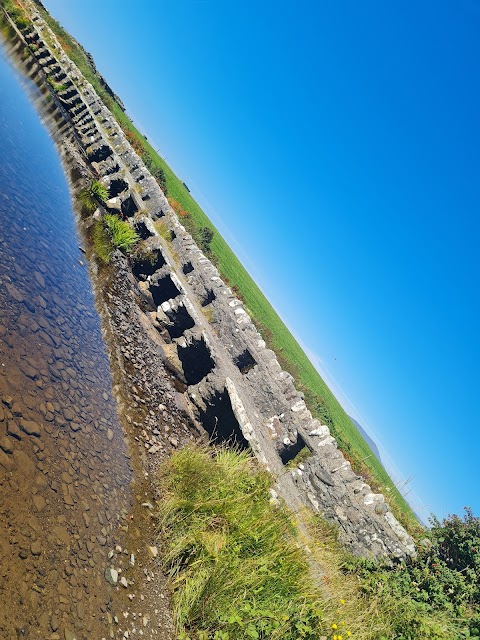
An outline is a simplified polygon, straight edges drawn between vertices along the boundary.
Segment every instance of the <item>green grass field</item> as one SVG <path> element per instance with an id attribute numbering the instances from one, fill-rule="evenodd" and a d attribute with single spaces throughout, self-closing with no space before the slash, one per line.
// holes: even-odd
<path id="1" fill-rule="evenodd" d="M 365 476 L 373 488 L 384 493 L 396 516 L 411 530 L 416 528 L 418 523 L 412 511 L 357 429 L 338 402 L 291 333 L 215 227 L 187 190 L 184 185 L 122 110 L 101 88 L 83 52 L 57 22 L 45 13 L 50 25 L 68 54 L 96 89 L 100 89 L 99 94 L 113 113 L 122 128 L 134 135 L 137 143 L 152 159 L 154 166 L 161 168 L 165 174 L 169 199 L 176 199 L 188 214 L 188 225 L 190 229 L 210 228 L 215 232 L 211 245 L 211 257 L 224 278 L 242 300 L 269 347 L 275 351 L 281 365 L 294 376 L 298 389 L 304 392 L 306 401 L 312 414 L 328 424 L 340 447 L 350 461 L 355 470 Z"/>

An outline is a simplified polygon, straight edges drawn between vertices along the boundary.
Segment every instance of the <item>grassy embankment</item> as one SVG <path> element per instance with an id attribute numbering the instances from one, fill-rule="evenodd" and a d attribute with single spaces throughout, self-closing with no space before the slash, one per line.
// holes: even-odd
<path id="1" fill-rule="evenodd" d="M 398 518 L 411 529 L 416 528 L 418 524 L 412 511 L 384 469 L 312 364 L 296 340 L 215 227 L 186 189 L 181 181 L 136 128 L 128 117 L 103 88 L 88 61 L 82 48 L 49 14 L 43 13 L 67 54 L 92 84 L 134 144 L 137 151 L 149 156 L 154 167 L 162 170 L 165 176 L 169 199 L 175 199 L 189 216 L 181 221 L 193 232 L 207 227 L 214 232 L 209 254 L 222 275 L 240 298 L 269 346 L 275 351 L 282 366 L 294 376 L 298 389 L 304 392 L 306 401 L 313 415 L 328 424 L 339 445 L 357 472 L 362 473 L 374 488 L 383 492 Z"/>
<path id="2" fill-rule="evenodd" d="M 173 456 L 162 468 L 158 480 L 161 497 L 157 512 L 164 567 L 171 579 L 175 618 L 180 640 L 246 640 L 250 638 L 266 640 L 346 640 L 351 636 L 357 640 L 458 640 L 462 638 L 478 639 L 480 622 L 478 614 L 480 566 L 480 522 L 469 514 L 462 520 L 455 518 L 435 525 L 430 534 L 431 543 L 421 549 L 418 557 L 408 564 L 389 566 L 350 557 L 336 540 L 334 530 L 318 517 L 304 513 L 310 533 L 301 535 L 292 516 L 280 503 L 272 507 L 270 489 L 272 479 L 247 453 L 221 449 L 216 451 L 187 447 Z"/>

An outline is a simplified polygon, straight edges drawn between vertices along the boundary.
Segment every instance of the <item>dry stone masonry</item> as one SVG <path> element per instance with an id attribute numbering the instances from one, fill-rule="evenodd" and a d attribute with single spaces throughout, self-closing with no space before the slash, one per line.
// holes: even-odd
<path id="1" fill-rule="evenodd" d="M 341 538 L 354 553 L 366 556 L 403 558 L 415 553 L 413 541 L 393 515 L 381 494 L 375 494 L 362 478 L 355 474 L 339 449 L 327 426 L 312 417 L 290 374 L 282 370 L 274 353 L 268 349 L 243 306 L 223 280 L 216 268 L 198 247 L 179 221 L 156 181 L 127 141 L 123 132 L 94 90 L 56 43 L 50 49 L 46 42 L 56 42 L 55 37 L 32 3 L 31 10 L 34 27 L 25 39 L 35 45 L 33 54 L 45 75 L 59 85 L 66 85 L 63 91 L 51 95 L 73 131 L 80 152 L 84 154 L 94 175 L 111 189 L 106 211 L 119 213 L 129 220 L 141 238 L 139 249 L 130 260 L 130 269 L 142 302 L 141 311 L 156 333 L 171 369 L 176 372 L 194 420 L 202 425 L 212 441 L 233 443 L 242 448 L 250 447 L 258 460 L 270 470 L 276 481 L 276 492 L 294 512 L 304 505 L 338 525 Z M 305 447 L 310 455 L 293 469 L 285 466 Z M 162 226 L 162 236 L 157 229 L 159 221 Z"/>

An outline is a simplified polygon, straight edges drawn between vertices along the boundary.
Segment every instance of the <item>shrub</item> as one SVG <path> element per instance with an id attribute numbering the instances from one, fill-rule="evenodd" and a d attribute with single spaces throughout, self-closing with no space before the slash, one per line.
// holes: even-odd
<path id="1" fill-rule="evenodd" d="M 214 236 L 214 232 L 211 228 L 207 227 L 201 227 L 195 234 L 195 238 L 198 243 L 203 251 L 208 254 L 211 250 L 210 246 Z"/>
<path id="2" fill-rule="evenodd" d="M 272 478 L 268 473 L 257 469 L 248 453 L 218 449 L 213 457 L 209 451 L 193 447 L 187 447 L 174 455 L 162 468 L 159 481 L 162 496 L 158 513 L 165 568 L 172 579 L 176 620 L 180 638 L 196 640 L 245 640 L 249 639 L 294 640 L 317 640 L 323 633 L 323 618 L 319 604 L 321 598 L 309 579 L 309 565 L 304 552 L 296 541 L 296 531 L 287 512 L 281 506 L 273 507 L 270 502 Z"/>
<path id="3" fill-rule="evenodd" d="M 463 519 L 455 515 L 449 517 L 440 522 L 435 516 L 431 520 L 431 538 L 436 547 L 437 555 L 451 568 L 463 572 L 473 572 L 475 576 L 474 580 L 480 583 L 480 518 L 474 516 L 471 508 L 465 508 L 465 514 Z"/>
<path id="4" fill-rule="evenodd" d="M 141 156 L 144 163 L 147 168 L 159 185 L 165 195 L 167 195 L 167 190 L 166 177 L 164 171 L 159 167 L 155 164 L 151 156 L 148 152 L 142 150 Z"/>
<path id="5" fill-rule="evenodd" d="M 378 600 L 383 611 L 390 611 L 390 637 L 406 640 L 415 640 L 419 638 L 446 639 L 478 636 L 480 598 L 479 593 L 480 565 L 479 561 L 480 521 L 467 508 L 465 517 L 451 516 L 440 523 L 436 518 L 432 518 L 432 528 L 428 534 L 432 543 L 425 548 L 420 544 L 418 557 L 406 564 L 388 566 L 376 564 L 371 561 L 355 559 L 346 561 L 343 566 L 345 574 L 356 577 L 363 593 L 370 600 Z"/>
<path id="6" fill-rule="evenodd" d="M 144 153 L 144 149 L 141 143 L 137 138 L 133 132 L 125 127 L 122 127 L 124 131 L 127 140 L 130 144 L 135 152 L 140 156 Z"/>
<path id="7" fill-rule="evenodd" d="M 130 226 L 128 222 L 122 220 L 115 215 L 108 214 L 103 217 L 104 223 L 110 235 L 113 246 L 128 254 L 135 244 L 139 241 L 139 237 L 132 227 Z"/>
<path id="8" fill-rule="evenodd" d="M 89 186 L 79 192 L 78 197 L 86 211 L 93 212 L 97 208 L 99 203 L 102 204 L 108 199 L 109 193 L 107 187 L 100 182 L 95 180 L 92 180 Z"/>
<path id="9" fill-rule="evenodd" d="M 26 29 L 31 24 L 29 20 L 23 10 L 11 0 L 2 0 L 0 4 L 7 11 L 11 18 L 19 29 L 22 30 Z"/>
<path id="10" fill-rule="evenodd" d="M 168 200 L 170 205 L 177 215 L 181 218 L 187 218 L 189 215 L 187 211 L 183 209 L 182 205 L 176 199 L 170 198 Z"/>

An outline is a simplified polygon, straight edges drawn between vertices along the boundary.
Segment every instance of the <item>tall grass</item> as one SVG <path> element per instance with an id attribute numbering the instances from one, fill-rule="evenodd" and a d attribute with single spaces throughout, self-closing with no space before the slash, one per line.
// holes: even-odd
<path id="1" fill-rule="evenodd" d="M 78 197 L 84 208 L 89 212 L 95 211 L 99 204 L 105 203 L 109 196 L 108 188 L 100 182 L 96 180 L 92 180 L 89 186 L 78 193 Z"/>
<path id="2" fill-rule="evenodd" d="M 306 556 L 297 543 L 296 532 L 289 515 L 282 507 L 272 507 L 270 489 L 272 481 L 271 475 L 257 469 L 248 454 L 221 449 L 213 456 L 206 450 L 190 447 L 179 452 L 164 465 L 159 482 L 163 497 L 159 509 L 160 538 L 163 545 L 163 561 L 174 588 L 175 617 L 180 637 L 198 640 L 231 640 L 262 639 L 283 640 L 318 639 L 324 630 L 319 591 L 309 578 L 309 568 Z"/>
<path id="3" fill-rule="evenodd" d="M 113 246 L 128 254 L 139 239 L 138 235 L 131 226 L 127 222 L 122 220 L 115 215 L 111 214 L 106 214 L 103 219 L 105 225 L 110 235 Z"/>
<path id="4" fill-rule="evenodd" d="M 92 241 L 95 252 L 98 257 L 103 263 L 109 264 L 114 248 L 118 248 L 125 253 L 128 254 L 139 240 L 139 237 L 129 224 L 112 214 L 105 214 L 101 220 L 96 220 L 93 226 L 92 233 Z"/>
<path id="5" fill-rule="evenodd" d="M 107 235 L 105 227 L 102 221 L 98 220 L 93 224 L 92 237 L 92 241 L 95 252 L 98 257 L 103 263 L 108 264 L 110 261 L 113 250 L 113 246 L 109 236 Z"/>
<path id="6" fill-rule="evenodd" d="M 417 559 L 396 565 L 355 558 L 348 554 L 338 541 L 334 527 L 305 508 L 300 515 L 303 525 L 300 532 L 288 511 L 270 501 L 271 477 L 245 452 L 188 447 L 175 454 L 162 468 L 159 477 L 160 500 L 158 508 L 159 528 L 163 562 L 172 582 L 175 616 L 180 639 L 199 640 L 243 640 L 250 638 L 265 640 L 296 640 L 303 639 L 347 640 L 350 636 L 356 640 L 441 640 L 480 639 L 479 599 L 480 551 L 477 547 L 479 523 L 454 518 L 432 529 L 430 545 L 421 546 Z M 472 557 L 477 570 L 453 566 L 450 556 L 459 557 L 458 549 Z M 449 539 L 449 553 L 442 559 L 442 546 L 453 524 L 459 524 Z"/>

